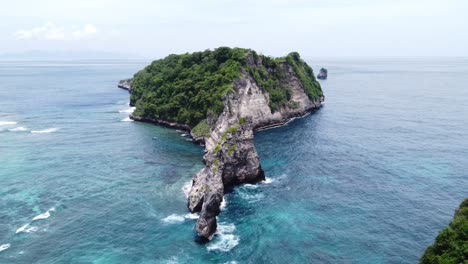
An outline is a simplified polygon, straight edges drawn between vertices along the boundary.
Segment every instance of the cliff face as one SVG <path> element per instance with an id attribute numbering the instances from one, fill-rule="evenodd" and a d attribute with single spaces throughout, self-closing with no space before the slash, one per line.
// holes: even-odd
<path id="1" fill-rule="evenodd" d="M 242 73 L 241 78 L 235 81 L 235 93 L 231 94 L 224 102 L 224 110 L 217 120 L 210 136 L 205 141 L 206 154 L 204 156 L 205 168 L 195 175 L 188 200 L 188 207 L 191 212 L 201 212 L 196 225 L 196 230 L 200 236 L 210 239 L 216 230 L 216 217 L 220 212 L 219 208 L 223 198 L 225 186 L 234 184 L 258 182 L 265 179 L 253 141 L 254 130 L 267 127 L 284 124 L 292 118 L 304 115 L 321 106 L 322 97 L 315 101 L 311 101 L 305 92 L 300 81 L 289 63 L 283 63 L 281 66 L 286 68 L 288 74 L 283 80 L 288 86 L 292 93 L 291 100 L 287 106 L 282 107 L 279 111 L 272 113 L 269 106 L 269 94 L 257 85 L 253 78 L 246 72 Z"/>
<path id="2" fill-rule="evenodd" d="M 118 87 L 131 90 L 131 104 L 137 107 L 131 118 L 138 121 L 149 122 L 174 128 L 190 130 L 195 142 L 205 143 L 204 168 L 194 176 L 188 199 L 188 209 L 192 212 L 201 212 L 195 228 L 199 236 L 210 240 L 215 233 L 217 226 L 216 216 L 220 214 L 220 206 L 223 200 L 225 187 L 243 183 L 254 183 L 265 179 L 253 141 L 255 130 L 281 125 L 296 117 L 302 116 L 320 107 L 324 97 L 319 84 L 315 79 L 312 69 L 294 52 L 282 58 L 273 58 L 261 55 L 252 50 L 236 48 L 232 49 L 223 47 L 212 51 L 197 52 L 192 54 L 170 55 L 164 59 L 155 61 L 135 75 L 133 79 L 120 83 Z"/>

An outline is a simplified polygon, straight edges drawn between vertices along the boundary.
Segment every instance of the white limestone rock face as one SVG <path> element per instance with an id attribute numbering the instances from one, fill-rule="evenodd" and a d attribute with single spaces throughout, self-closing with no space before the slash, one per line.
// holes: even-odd
<path id="1" fill-rule="evenodd" d="M 259 158 L 254 145 L 254 131 L 260 129 L 284 124 L 292 118 L 302 116 L 320 107 L 323 97 L 316 101 L 311 101 L 305 92 L 291 65 L 283 62 L 281 66 L 286 68 L 288 74 L 281 81 L 292 91 L 291 100 L 284 107 L 273 113 L 269 106 L 269 94 L 260 87 L 248 73 L 243 72 L 240 78 L 234 81 L 234 92 L 225 98 L 223 111 L 219 116 L 211 132 L 210 137 L 204 139 L 206 151 L 204 157 L 205 167 L 194 176 L 188 199 L 188 207 L 191 212 L 201 212 L 196 225 L 196 230 L 199 236 L 210 240 L 217 229 L 216 217 L 220 212 L 219 208 L 223 198 L 225 186 L 243 183 L 252 183 L 264 180 L 265 176 L 260 164 Z M 251 58 L 248 63 L 256 64 Z"/>

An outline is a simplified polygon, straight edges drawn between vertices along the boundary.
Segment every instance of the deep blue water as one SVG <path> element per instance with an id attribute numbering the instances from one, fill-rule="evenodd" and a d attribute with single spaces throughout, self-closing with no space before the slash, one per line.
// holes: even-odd
<path id="1" fill-rule="evenodd" d="M 329 79 L 321 82 L 327 99 L 324 107 L 315 113 L 282 127 L 257 133 L 255 142 L 269 182 L 256 185 L 243 185 L 226 195 L 226 206 L 219 218 L 220 232 L 210 244 L 196 244 L 193 228 L 195 222 L 187 212 L 183 187 L 202 166 L 202 148 L 186 141 L 176 131 L 138 122 L 124 122 L 127 114 L 118 111 L 128 110 L 128 93 L 116 88 L 116 81 L 130 76 L 147 63 L 142 61 L 46 62 L 0 62 L 0 251 L 0 263 L 415 263 L 440 230 L 449 223 L 457 206 L 468 193 L 468 88 L 468 59 L 400 59 L 334 60 L 316 59 L 310 61 L 314 69 L 324 66 L 329 69 Z"/>

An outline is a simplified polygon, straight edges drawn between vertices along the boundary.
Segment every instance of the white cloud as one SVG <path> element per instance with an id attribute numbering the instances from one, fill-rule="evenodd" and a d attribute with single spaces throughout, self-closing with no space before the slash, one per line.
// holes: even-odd
<path id="1" fill-rule="evenodd" d="M 48 22 L 42 26 L 33 28 L 28 30 L 24 29 L 18 31 L 14 34 L 17 39 L 36 39 L 57 40 L 61 40 L 65 39 L 65 30 L 63 27 L 59 27 L 55 25 L 52 23 Z"/>
<path id="2" fill-rule="evenodd" d="M 21 40 L 29 40 L 33 39 L 44 40 L 62 40 L 73 39 L 77 40 L 81 39 L 88 38 L 97 34 L 97 29 L 94 25 L 90 24 L 86 24 L 82 29 L 68 33 L 64 27 L 57 26 L 53 23 L 49 22 L 42 26 L 36 27 L 29 29 L 22 29 L 15 32 L 14 35 L 15 38 Z"/>
<path id="3" fill-rule="evenodd" d="M 97 29 L 94 25 L 90 24 L 86 24 L 83 29 L 72 32 L 72 34 L 73 38 L 78 39 L 82 39 L 91 37 L 97 34 Z"/>

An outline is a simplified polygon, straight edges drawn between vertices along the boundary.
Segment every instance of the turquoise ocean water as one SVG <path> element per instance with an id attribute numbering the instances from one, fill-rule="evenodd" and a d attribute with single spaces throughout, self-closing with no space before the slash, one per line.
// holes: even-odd
<path id="1" fill-rule="evenodd" d="M 128 92 L 116 88 L 117 81 L 128 77 L 146 65 L 145 61 L 0 62 L 0 263 L 415 263 L 440 230 L 449 223 L 457 206 L 468 193 L 468 59 L 384 59 L 346 60 L 309 59 L 316 72 L 323 66 L 329 69 L 329 80 L 321 81 L 326 97 L 323 109 L 283 127 L 256 133 L 255 143 L 268 179 L 264 184 L 239 186 L 226 195 L 226 204 L 219 218 L 219 233 L 209 244 L 200 244 L 195 241 L 194 216 L 187 213 L 184 187 L 202 166 L 203 149 L 189 142 L 176 131 L 148 124 L 128 121 Z"/>

